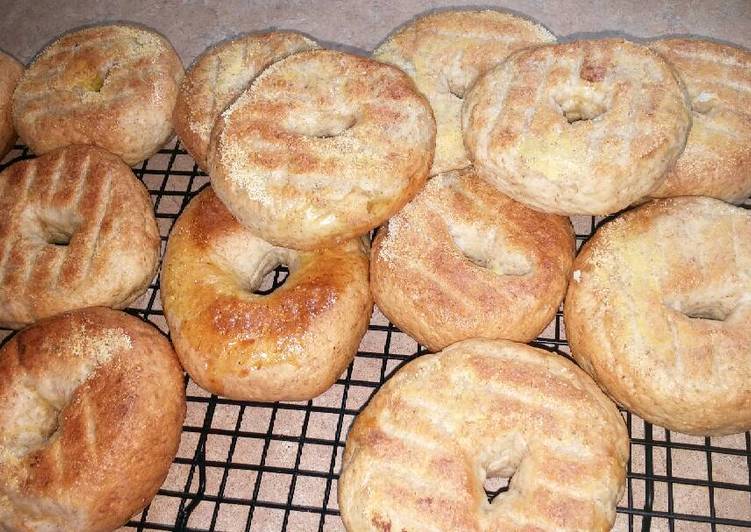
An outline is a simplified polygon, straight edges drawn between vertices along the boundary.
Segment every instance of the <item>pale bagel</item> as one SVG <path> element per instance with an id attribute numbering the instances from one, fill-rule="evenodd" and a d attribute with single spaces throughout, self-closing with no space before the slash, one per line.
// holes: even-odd
<path id="1" fill-rule="evenodd" d="M 555 36 L 543 27 L 529 20 L 504 12 L 489 10 L 449 10 L 429 14 L 419 18 L 401 28 L 373 52 L 374 58 L 397 66 L 409 74 L 422 94 L 428 99 L 435 115 L 437 129 L 435 155 L 430 174 L 433 175 L 469 166 L 462 137 L 461 114 L 463 99 L 479 76 L 502 62 L 514 51 L 531 46 L 555 42 Z"/>
<path id="2" fill-rule="evenodd" d="M 201 169 L 207 170 L 206 157 L 212 129 L 218 116 L 238 95 L 242 93 L 261 71 L 271 64 L 293 53 L 318 47 L 313 41 L 297 33 L 280 31 L 247 35 L 223 42 L 206 50 L 191 66 L 182 82 L 173 114 L 175 130 L 181 141 Z"/>
<path id="3" fill-rule="evenodd" d="M 94 146 L 69 146 L 30 160 L 15 163 L 0 173 L 0 272 L 0 327 L 18 328 L 45 317 L 69 310 L 91 306 L 125 307 L 144 292 L 156 273 L 160 248 L 159 233 L 148 191 L 125 163 L 114 155 Z"/>
<path id="4" fill-rule="evenodd" d="M 129 165 L 135 165 L 157 152 L 173 134 L 171 117 L 183 72 L 181 61 L 168 40 L 156 32 L 137 26 L 113 24 L 80 29 L 63 35 L 39 53 L 25 71 L 16 88 L 13 99 L 13 119 L 18 134 L 34 153 L 41 155 L 59 147 L 75 144 L 91 144 L 99 146 L 119 156 Z"/>
<path id="5" fill-rule="evenodd" d="M 371 265 L 371 288 L 377 305 L 394 324 L 432 351 L 437 351 L 457 341 L 473 337 L 502 338 L 524 342 L 532 341 L 553 318 L 564 296 L 574 256 L 574 236 L 569 219 L 560 216 L 538 213 L 504 195 L 478 177 L 472 168 L 439 175 L 430 180 L 424 189 L 378 233 L 373 245 Z"/>
<path id="6" fill-rule="evenodd" d="M 469 340 L 457 343 L 437 354 L 418 357 L 394 374 L 357 417 L 347 437 L 338 487 L 339 508 L 346 528 L 351 531 L 487 531 L 510 530 L 607 531 L 614 524 L 616 505 L 623 491 L 629 452 L 628 432 L 617 409 L 584 372 L 562 356 L 508 341 Z M 482 486 L 487 477 L 511 477 L 509 489 L 489 503 Z"/>
<path id="7" fill-rule="evenodd" d="M 661 56 L 644 46 L 621 40 L 578 41 L 523 50 L 514 54 L 504 63 L 479 80 L 465 100 L 463 112 L 464 139 L 470 156 L 479 174 L 511 197 L 540 211 L 561 214 L 608 214 L 620 210 L 637 201 L 661 184 L 667 171 L 683 150 L 691 123 L 686 94 L 672 68 Z"/>
<path id="8" fill-rule="evenodd" d="M 566 333 L 574 358 L 615 400 L 649 422 L 683 433 L 706 435 L 737 433 L 751 429 L 751 270 L 751 212 L 714 199 L 697 197 L 682 197 L 651 202 L 604 225 L 589 240 L 576 259 L 564 307 Z"/>
<path id="9" fill-rule="evenodd" d="M 316 50 L 294 54 L 268 67 L 220 117 L 213 130 L 208 163 L 213 188 L 233 215 L 260 237 L 278 246 L 308 250 L 329 246 L 365 234 L 385 221 L 415 195 L 427 178 L 434 148 L 435 124 L 429 104 L 417 91 L 411 79 L 397 68 L 366 58 L 329 50 Z"/>
<path id="10" fill-rule="evenodd" d="M 702 40 L 666 39 L 652 42 L 649 46 L 668 60 L 682 77 L 690 98 L 693 122 L 685 149 L 661 186 L 650 193 L 652 197 L 693 196 L 707 196 L 741 204 L 751 193 L 751 52 L 735 47 Z"/>

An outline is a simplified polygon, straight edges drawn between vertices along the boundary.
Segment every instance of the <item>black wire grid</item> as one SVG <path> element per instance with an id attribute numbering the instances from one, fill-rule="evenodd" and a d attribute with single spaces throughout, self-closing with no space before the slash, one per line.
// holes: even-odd
<path id="1" fill-rule="evenodd" d="M 348 427 L 369 398 L 397 367 L 425 351 L 390 323 L 376 310 L 356 358 L 332 388 L 313 401 L 269 404 L 236 401 L 208 394 L 186 379 L 188 410 L 179 450 L 166 481 L 150 505 L 125 525 L 128 530 L 159 530 L 224 531 L 275 530 L 325 531 L 344 530 L 337 507 L 337 479 Z M 619 506 L 615 530 L 700 530 L 723 531 L 751 528 L 751 433 L 718 438 L 690 437 L 655 427 L 624 411 L 632 443 L 626 492 Z M 164 248 L 172 224 L 198 190 L 209 181 L 176 141 L 133 170 L 150 191 Z M 159 297 L 158 276 L 129 312 L 168 332 Z M 560 312 L 536 342 L 539 346 L 568 353 Z M 573 220 L 579 246 L 593 233 L 601 218 L 578 217 Z M 287 270 L 282 266 L 267 276 L 265 287 L 269 291 L 283 283 Z M 485 483 L 489 498 L 507 489 L 507 480 L 492 479 Z M 25 146 L 16 146 L 1 167 L 30 156 Z M 0 338 L 12 332 L 0 330 Z"/>

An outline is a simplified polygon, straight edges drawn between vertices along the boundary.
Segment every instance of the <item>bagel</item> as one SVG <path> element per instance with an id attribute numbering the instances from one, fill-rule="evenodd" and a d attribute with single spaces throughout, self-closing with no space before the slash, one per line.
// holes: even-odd
<path id="1" fill-rule="evenodd" d="M 306 252 L 275 247 L 255 236 L 235 220 L 210 189 L 205 189 L 190 203 L 173 228 L 166 251 L 161 278 L 161 297 L 172 340 L 183 366 L 197 384 L 213 393 L 240 400 L 274 401 L 311 399 L 329 388 L 352 360 L 367 328 L 373 304 L 368 288 L 368 257 L 361 241 L 350 241 L 335 248 Z M 265 275 L 281 264 L 286 264 L 290 272 L 284 284 L 268 295 L 255 294 Z"/>
<path id="2" fill-rule="evenodd" d="M 60 147 L 75 144 L 90 144 L 99 146 L 119 156 L 129 165 L 135 165 L 157 152 L 171 138 L 173 130 L 171 117 L 183 72 L 182 64 L 176 52 L 166 38 L 151 30 L 136 26 L 113 24 L 80 29 L 63 35 L 39 53 L 28 67 L 18 83 L 13 98 L 13 120 L 18 134 L 34 153 L 40 155 Z"/>
<path id="3" fill-rule="evenodd" d="M 23 72 L 23 65 L 9 55 L 0 52 L 0 159 L 6 155 L 12 148 L 16 139 L 16 133 L 13 125 L 11 109 L 12 107 L 12 95 L 17 83 Z"/>
<path id="4" fill-rule="evenodd" d="M 175 130 L 186 149 L 202 169 L 207 170 L 206 157 L 212 129 L 217 117 L 238 95 L 242 93 L 257 75 L 269 65 L 293 53 L 317 47 L 316 43 L 298 33 L 281 31 L 247 35 L 223 42 L 206 50 L 193 64 L 183 80 L 173 113 Z"/>
<path id="5" fill-rule="evenodd" d="M 169 342 L 156 329 L 125 313 L 103 308 L 90 308 L 62 314 L 39 322 L 15 335 L 0 350 L 0 400 L 4 406 L 0 412 L 0 529 L 19 531 L 109 531 L 125 523 L 128 518 L 148 504 L 164 480 L 177 451 L 186 409 L 183 374 Z"/>
<path id="6" fill-rule="evenodd" d="M 379 231 L 373 245 L 371 264 L 371 288 L 376 304 L 395 325 L 432 351 L 437 351 L 457 341 L 473 337 L 502 338 L 525 342 L 533 340 L 553 318 L 564 296 L 574 256 L 574 237 L 571 225 L 567 218 L 535 212 L 502 194 L 479 178 L 472 168 L 434 176 L 414 200 L 390 220 L 386 229 Z"/>
<path id="7" fill-rule="evenodd" d="M 430 174 L 434 175 L 469 166 L 462 137 L 461 110 L 464 97 L 479 76 L 500 63 L 514 51 L 531 46 L 555 42 L 555 36 L 543 27 L 528 20 L 508 13 L 490 10 L 450 10 L 432 13 L 415 20 L 400 29 L 373 52 L 374 59 L 395 65 L 408 73 L 431 104 L 435 117 L 437 128 L 435 154 Z"/>
<path id="8" fill-rule="evenodd" d="M 299 52 L 271 65 L 220 116 L 213 129 L 208 162 L 212 185 L 217 195 L 238 220 L 260 237 L 278 246 L 304 250 L 327 247 L 364 234 L 384 222 L 416 194 L 426 181 L 434 149 L 435 124 L 428 102 L 419 94 L 410 78 L 397 68 L 365 58 L 329 50 Z"/>
<path id="9" fill-rule="evenodd" d="M 125 307 L 144 292 L 155 275 L 159 259 L 160 238 L 149 194 L 127 165 L 114 155 L 94 146 L 68 146 L 34 159 L 17 162 L 0 173 L 0 272 L 0 327 L 20 328 L 39 319 L 69 310 L 91 306 Z"/>
<path id="10" fill-rule="evenodd" d="M 523 50 L 514 54 L 504 63 L 479 80 L 466 98 L 463 110 L 464 137 L 469 155 L 479 174 L 511 197 L 540 211 L 566 215 L 583 214 L 599 215 L 613 213 L 640 199 L 662 183 L 665 173 L 683 150 L 691 123 L 685 91 L 668 63 L 647 47 L 621 40 L 574 41 Z"/>
<path id="11" fill-rule="evenodd" d="M 649 46 L 668 60 L 681 76 L 689 93 L 693 122 L 684 151 L 668 174 L 663 184 L 651 193 L 651 197 L 694 196 L 707 196 L 741 204 L 751 193 L 751 52 L 735 47 L 702 40 L 665 39 L 652 42 Z"/>
<path id="12" fill-rule="evenodd" d="M 339 509 L 346 528 L 351 531 L 444 530 L 609 530 L 615 519 L 616 505 L 623 491 L 630 444 L 625 425 L 617 409 L 583 371 L 563 357 L 514 342 L 477 339 L 460 342 L 435 355 L 424 355 L 408 363 L 385 383 L 356 418 L 346 442 L 338 488 Z M 487 477 L 512 477 L 508 490 L 489 503 L 482 486 Z"/>
<path id="13" fill-rule="evenodd" d="M 574 358 L 616 401 L 649 422 L 675 431 L 698 435 L 721 435 L 751 430 L 751 331 L 748 326 L 751 315 L 751 212 L 714 199 L 694 196 L 653 201 L 600 227 L 576 259 L 564 307 L 566 334 Z"/>

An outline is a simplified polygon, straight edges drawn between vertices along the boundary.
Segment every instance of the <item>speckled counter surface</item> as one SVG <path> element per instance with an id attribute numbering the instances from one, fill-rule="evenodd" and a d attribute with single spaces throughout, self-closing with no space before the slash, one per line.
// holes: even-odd
<path id="1" fill-rule="evenodd" d="M 187 527 L 199 530 L 343 530 L 337 511 L 335 478 L 347 429 L 356 413 L 377 386 L 403 360 L 417 352 L 417 343 L 392 328 L 378 311 L 361 346 L 362 353 L 336 386 L 312 402 L 275 406 L 216 400 L 191 383 L 188 416 L 178 458 L 160 494 L 146 513 L 134 517 L 128 528 L 170 530 L 191 499 L 198 501 L 187 517 Z M 81 25 L 105 21 L 126 20 L 145 24 L 167 35 L 187 65 L 210 44 L 240 33 L 274 28 L 299 30 L 332 47 L 367 54 L 396 27 L 427 11 L 457 4 L 416 0 L 245 2 L 174 1 L 4 1 L 0 5 L 0 48 L 25 62 L 58 34 Z M 733 524 L 709 524 L 714 519 L 751 522 L 751 440 L 748 434 L 708 439 L 671 434 L 631 417 L 632 447 L 629 488 L 619 506 L 633 509 L 619 513 L 615 530 L 641 530 L 643 522 L 653 530 L 738 530 Z M 619 35 L 639 39 L 673 34 L 698 35 L 751 48 L 751 0 L 673 1 L 518 0 L 481 5 L 522 13 L 546 26 L 563 39 Z M 151 190 L 164 240 L 186 197 L 207 181 L 184 152 L 164 151 L 136 171 Z M 166 332 L 155 284 L 133 307 Z M 559 316 L 542 336 L 561 344 L 564 338 Z M 592 220 L 583 218 L 574 222 L 580 235 L 590 233 Z M 667 512 L 699 519 L 667 519 Z M 199 454 L 204 467 L 197 469 L 194 462 Z M 652 515 L 645 523 L 641 515 Z"/>

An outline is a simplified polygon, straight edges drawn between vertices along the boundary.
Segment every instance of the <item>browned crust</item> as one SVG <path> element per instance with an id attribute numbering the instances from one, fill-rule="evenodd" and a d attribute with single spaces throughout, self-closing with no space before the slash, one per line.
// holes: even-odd
<path id="1" fill-rule="evenodd" d="M 477 339 L 460 342 L 434 355 L 424 355 L 404 366 L 379 390 L 356 419 L 348 435 L 338 487 L 339 507 L 347 530 L 423 530 L 436 523 L 449 530 L 609 530 L 615 520 L 615 507 L 623 491 L 629 446 L 626 427 L 617 409 L 583 371 L 561 356 L 513 342 Z M 486 471 L 489 476 L 513 476 L 508 492 L 497 497 L 489 507 L 482 485 Z"/>
<path id="2" fill-rule="evenodd" d="M 429 104 L 417 91 L 411 79 L 399 69 L 370 59 L 328 50 L 315 50 L 295 54 L 268 67 L 253 83 L 218 119 L 213 130 L 209 154 L 210 175 L 215 192 L 238 220 L 264 239 L 280 246 L 308 250 L 334 245 L 365 233 L 385 221 L 414 196 L 425 182 L 433 154 L 435 125 Z"/>
<path id="3" fill-rule="evenodd" d="M 114 155 L 94 146 L 70 146 L 56 150 L 38 158 L 15 163 L 0 174 L 0 235 L 0 325 L 17 329 L 38 319 L 72 309 L 98 305 L 123 308 L 144 292 L 155 274 L 158 263 L 160 239 L 149 194 L 127 165 Z M 71 236 L 67 246 L 48 244 L 48 237 L 61 231 Z"/>
<path id="4" fill-rule="evenodd" d="M 11 109 L 12 107 L 12 96 L 18 81 L 22 74 L 24 69 L 23 65 L 11 56 L 4 53 L 0 52 L 0 159 L 6 155 L 14 145 L 16 138 L 16 133 L 13 125 Z"/>
<path id="5" fill-rule="evenodd" d="M 271 64 L 293 53 L 317 47 L 315 42 L 296 32 L 276 31 L 264 33 L 244 35 L 212 46 L 200 55 L 187 72 L 182 82 L 173 113 L 175 130 L 184 146 L 202 169 L 209 169 L 206 160 L 211 130 L 216 119 L 233 100 L 244 91 L 260 72 Z"/>
<path id="6" fill-rule="evenodd" d="M 58 408 L 57 428 L 51 438 L 31 449 L 20 449 L 19 421 L 11 408 L 4 408 L 0 416 L 0 521 L 10 529 L 24 531 L 43 529 L 104 531 L 116 528 L 150 501 L 163 481 L 177 450 L 186 408 L 182 372 L 174 352 L 166 338 L 149 325 L 124 313 L 103 308 L 91 308 L 46 319 L 18 333 L 0 351 L 0 397 L 6 406 L 22 401 L 44 404 L 66 398 L 63 391 L 75 377 L 84 379 Z"/>
<path id="7" fill-rule="evenodd" d="M 707 196 L 741 204 L 751 193 L 751 52 L 736 47 L 703 40 L 678 38 L 657 40 L 649 46 L 670 62 L 682 78 L 687 89 L 692 108 L 693 125 L 684 151 L 660 187 L 651 193 L 652 197 L 695 196 Z"/>
<path id="8" fill-rule="evenodd" d="M 173 135 L 171 115 L 184 71 L 179 57 L 166 38 L 155 32 L 139 26 L 114 24 L 86 28 L 65 34 L 41 51 L 28 67 L 18 83 L 13 99 L 13 121 L 20 137 L 36 154 L 43 154 L 59 147 L 74 144 L 94 144 L 118 155 L 131 166 L 151 156 Z"/>
<path id="9" fill-rule="evenodd" d="M 371 288 L 377 305 L 391 321 L 433 352 L 457 341 L 473 337 L 502 338 L 526 342 L 534 339 L 552 319 L 564 296 L 574 255 L 574 235 L 568 218 L 539 213 L 505 196 L 480 179 L 471 168 L 435 176 L 413 201 L 392 219 L 387 227 L 380 231 L 373 244 L 371 266 Z M 478 259 L 488 265 L 477 266 Z"/>
<path id="10" fill-rule="evenodd" d="M 653 201 L 629 212 L 599 228 L 578 254 L 564 305 L 565 332 L 574 357 L 611 397 L 647 421 L 680 432 L 701 435 L 718 435 L 742 432 L 751 428 L 751 369 L 749 359 L 751 307 L 748 302 L 751 291 L 751 215 L 745 210 L 711 198 L 681 197 Z M 689 316 L 711 307 L 725 308 L 728 315 L 717 321 Z"/>
<path id="11" fill-rule="evenodd" d="M 199 385 L 215 393 L 237 399 L 270 401 L 281 400 L 307 400 L 329 388 L 354 356 L 370 318 L 372 302 L 368 287 L 368 257 L 360 242 L 351 241 L 334 248 L 308 252 L 299 252 L 275 247 L 258 238 L 236 221 L 210 189 L 206 189 L 193 200 L 175 224 L 168 243 L 161 280 L 161 297 L 175 347 L 186 370 Z M 282 286 L 267 296 L 254 295 L 249 286 L 267 270 L 280 262 L 287 263 L 292 271 Z"/>

